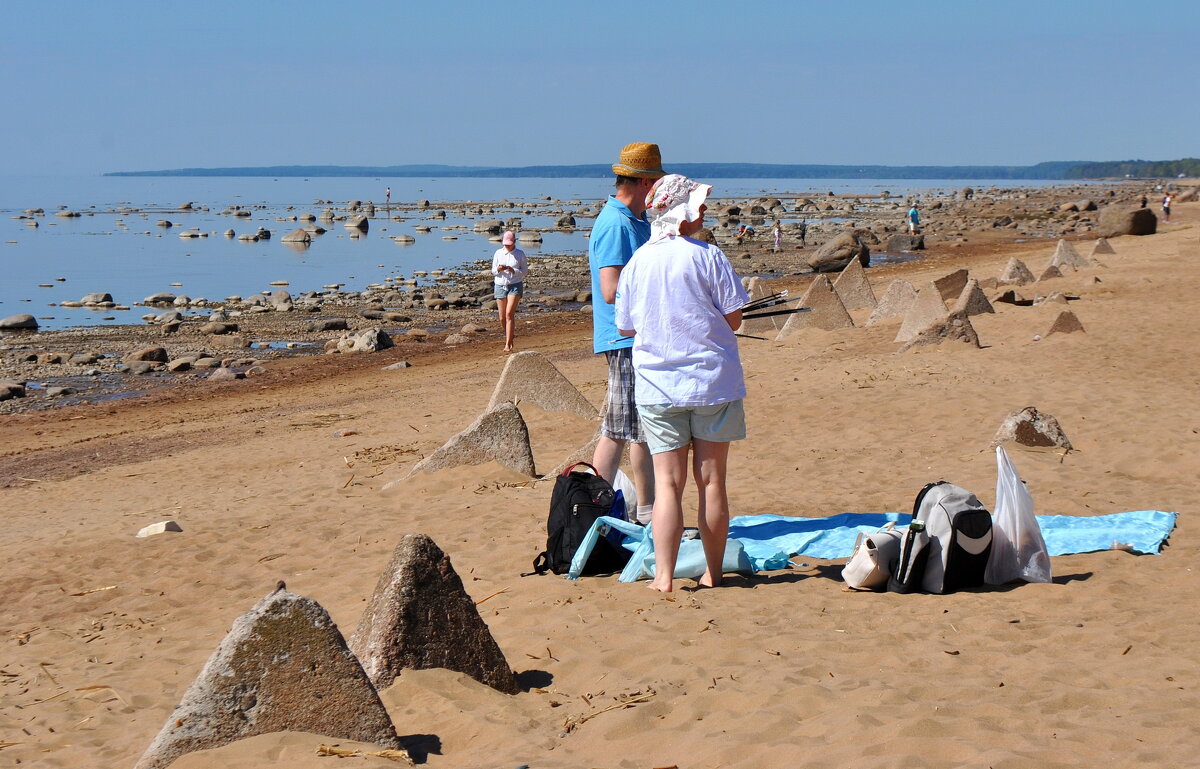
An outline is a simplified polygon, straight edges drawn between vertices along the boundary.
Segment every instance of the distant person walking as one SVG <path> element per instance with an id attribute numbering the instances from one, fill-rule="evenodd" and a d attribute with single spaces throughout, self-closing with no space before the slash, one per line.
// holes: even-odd
<path id="1" fill-rule="evenodd" d="M 593 457 L 593 464 L 600 475 L 611 482 L 615 477 L 624 448 L 628 445 L 633 479 L 639 504 L 637 514 L 639 522 L 648 523 L 655 492 L 653 466 L 636 408 L 632 359 L 633 340 L 620 335 L 616 327 L 614 302 L 621 273 L 637 249 L 650 238 L 650 223 L 645 219 L 646 197 L 655 181 L 664 175 L 658 144 L 635 142 L 622 147 L 618 162 L 611 167 L 615 176 L 615 191 L 607 200 L 596 219 L 589 238 L 588 252 L 592 289 L 593 349 L 596 354 L 605 353 L 608 366 L 608 386 L 600 435 Z"/>
<path id="2" fill-rule="evenodd" d="M 913 203 L 908 212 L 906 217 L 910 234 L 914 235 L 919 232 L 920 221 L 919 212 L 916 203 Z"/>
<path id="3" fill-rule="evenodd" d="M 806 238 L 808 226 L 805 218 L 802 219 L 798 226 L 798 234 L 801 247 L 806 247 Z"/>
<path id="4" fill-rule="evenodd" d="M 773 251 L 778 252 L 781 250 L 782 242 L 782 226 L 781 221 L 777 219 L 772 229 L 773 243 Z"/>
<path id="5" fill-rule="evenodd" d="M 1140 208 L 1146 208 L 1148 204 L 1148 200 L 1147 195 L 1143 194 L 1140 199 Z"/>
<path id="6" fill-rule="evenodd" d="M 389 185 L 385 192 L 385 206 L 390 209 L 390 205 L 391 189 Z"/>
<path id="7" fill-rule="evenodd" d="M 495 252 L 492 262 L 492 272 L 494 276 L 494 295 L 504 335 L 504 352 L 512 352 L 515 334 L 515 313 L 524 289 L 524 278 L 527 271 L 527 258 L 523 251 L 515 247 L 516 238 L 512 231 L 505 231 L 502 237 L 502 247 Z"/>
<path id="8" fill-rule="evenodd" d="M 1164 217 L 1164 223 L 1170 223 L 1171 205 L 1173 198 L 1172 194 L 1169 191 L 1164 194 L 1161 205 Z"/>

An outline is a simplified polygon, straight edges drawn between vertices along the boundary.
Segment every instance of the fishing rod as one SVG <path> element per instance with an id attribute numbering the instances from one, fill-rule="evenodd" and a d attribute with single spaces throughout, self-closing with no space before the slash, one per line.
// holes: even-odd
<path id="1" fill-rule="evenodd" d="M 767 312 L 758 312 L 751 314 L 743 314 L 742 319 L 744 320 L 771 317 L 775 316 L 795 314 L 800 313 L 811 312 L 812 308 L 792 308 Z"/>

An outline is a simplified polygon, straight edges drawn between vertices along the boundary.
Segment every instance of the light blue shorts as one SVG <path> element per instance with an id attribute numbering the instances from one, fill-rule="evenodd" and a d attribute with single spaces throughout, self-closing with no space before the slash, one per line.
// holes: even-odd
<path id="1" fill-rule="evenodd" d="M 498 300 L 503 299 L 509 296 L 523 296 L 523 282 L 519 283 L 506 285 L 494 284 L 494 298 Z"/>
<path id="2" fill-rule="evenodd" d="M 746 433 L 743 399 L 711 406 L 675 407 L 667 404 L 657 405 L 638 405 L 639 417 L 650 453 L 655 454 L 675 450 L 689 445 L 694 438 L 711 442 L 722 443 L 745 439 Z"/>

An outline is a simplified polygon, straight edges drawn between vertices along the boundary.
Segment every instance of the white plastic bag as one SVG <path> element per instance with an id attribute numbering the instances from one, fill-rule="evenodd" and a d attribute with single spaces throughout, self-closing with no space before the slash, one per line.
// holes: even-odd
<path id="1" fill-rule="evenodd" d="M 1047 549 L 1034 513 L 1034 502 L 1002 446 L 996 446 L 996 452 L 998 473 L 993 524 L 993 540 L 992 549 L 985 572 L 985 581 L 990 584 L 1002 584 L 1019 580 L 1027 582 L 1051 582 L 1051 568 Z"/>
<path id="2" fill-rule="evenodd" d="M 626 520 L 637 522 L 637 516 L 636 516 L 638 505 L 636 488 L 633 482 L 622 470 L 618 469 L 612 483 L 614 490 L 620 490 L 623 494 L 625 505 Z"/>

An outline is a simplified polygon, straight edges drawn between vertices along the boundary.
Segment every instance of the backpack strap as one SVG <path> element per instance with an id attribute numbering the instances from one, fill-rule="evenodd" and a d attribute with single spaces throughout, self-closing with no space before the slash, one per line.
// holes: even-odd
<path id="1" fill-rule="evenodd" d="M 572 464 L 564 469 L 560 475 L 567 478 L 577 467 L 582 466 L 590 470 L 593 475 L 599 476 L 597 469 L 590 463 L 584 461 L 580 461 Z"/>
<path id="2" fill-rule="evenodd" d="M 535 558 L 532 565 L 533 571 L 520 574 L 521 577 L 536 575 L 540 576 L 545 574 L 549 569 L 549 559 L 547 551 L 543 551 Z"/>

